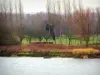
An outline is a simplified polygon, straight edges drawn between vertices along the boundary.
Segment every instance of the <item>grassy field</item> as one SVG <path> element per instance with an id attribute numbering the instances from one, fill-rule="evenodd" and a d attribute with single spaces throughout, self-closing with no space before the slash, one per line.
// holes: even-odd
<path id="1" fill-rule="evenodd" d="M 68 37 L 63 36 L 61 37 L 56 37 L 56 45 L 57 44 L 64 44 L 69 45 L 69 41 Z M 85 45 L 87 43 L 83 40 L 81 40 L 74 37 L 71 37 L 75 39 L 71 39 L 70 44 L 73 45 L 77 45 L 75 46 L 80 45 Z M 89 45 L 90 44 L 100 43 L 100 37 L 90 37 L 89 41 Z M 25 38 L 22 43 L 25 44 L 29 44 L 29 42 L 27 38 Z M 32 38 L 31 42 L 38 42 L 40 41 L 36 38 Z M 49 38 L 48 42 L 55 42 L 54 40 L 50 39 Z M 41 42 L 46 42 L 44 38 L 43 38 Z M 60 41 L 60 39 L 61 39 L 61 40 Z"/>

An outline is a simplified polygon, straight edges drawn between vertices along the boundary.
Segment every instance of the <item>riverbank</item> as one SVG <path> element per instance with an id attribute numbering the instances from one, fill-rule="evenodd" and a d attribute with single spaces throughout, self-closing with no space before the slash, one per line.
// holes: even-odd
<path id="1" fill-rule="evenodd" d="M 100 50 L 93 48 L 92 47 L 86 48 L 83 46 L 69 46 L 58 44 L 37 44 L 33 43 L 35 44 L 23 45 L 19 46 L 21 45 L 17 46 L 19 45 L 10 46 L 0 46 L 0 56 L 4 56 L 2 57 L 6 56 L 15 57 L 13 56 L 21 57 L 25 56 L 26 57 L 42 57 L 46 58 L 57 57 L 69 57 L 73 58 L 71 57 L 76 58 L 86 58 L 84 59 L 89 58 L 100 58 Z"/>

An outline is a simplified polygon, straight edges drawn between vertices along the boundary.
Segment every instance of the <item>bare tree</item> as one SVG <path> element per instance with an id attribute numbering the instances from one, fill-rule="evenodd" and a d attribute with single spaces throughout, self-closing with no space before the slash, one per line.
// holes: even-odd
<path id="1" fill-rule="evenodd" d="M 67 20 L 68 16 L 68 11 L 69 5 L 68 7 L 69 3 L 68 5 L 68 0 L 63 0 L 63 3 L 64 7 L 63 5 L 64 13 L 64 21 L 63 21 L 66 25 L 67 27 L 64 29 L 67 30 L 66 35 L 66 44 L 68 40 L 67 41 L 68 35 L 67 36 L 68 33 L 68 27 L 69 29 L 67 22 L 68 24 Z"/>
<path id="2" fill-rule="evenodd" d="M 81 39 L 85 40 L 86 42 L 86 47 L 88 47 L 89 39 L 91 35 L 91 25 L 90 16 L 91 12 L 90 9 L 86 10 L 80 9 L 82 10 L 77 11 L 74 15 L 77 15 L 73 18 L 76 18 L 74 20 L 74 24 L 75 22 L 77 26 L 79 31 L 77 32 L 81 32 L 77 34 L 81 35 Z"/>
<path id="3" fill-rule="evenodd" d="M 15 43 L 17 42 L 13 37 L 12 35 L 14 27 L 13 29 L 13 26 L 12 21 L 13 23 L 12 18 L 12 5 L 10 0 L 4 1 L 5 0 L 0 0 L 0 45 L 16 44 Z"/>
<path id="4" fill-rule="evenodd" d="M 69 46 L 71 43 L 72 37 L 72 33 L 71 29 L 72 25 L 72 17 L 71 8 L 71 4 L 70 0 L 68 0 L 66 4 L 68 5 L 66 5 L 67 7 L 67 11 L 66 9 L 67 13 L 67 17 L 65 18 L 67 18 L 68 30 L 67 36 L 69 41 Z"/>
<path id="5" fill-rule="evenodd" d="M 21 0 L 19 0 L 18 7 L 19 9 L 16 8 L 16 12 L 17 12 L 17 9 L 19 13 L 18 14 L 16 13 L 16 18 L 19 23 L 18 31 L 18 35 L 20 38 L 20 42 L 21 44 L 24 38 L 24 26 L 23 22 L 24 18 L 23 9 Z"/>
<path id="6" fill-rule="evenodd" d="M 48 30 L 47 31 L 49 32 L 49 36 L 50 34 L 52 38 L 55 42 L 56 43 L 55 29 L 55 23 L 56 11 L 55 0 L 54 1 L 50 0 L 47 0 L 47 7 L 46 5 L 47 9 L 48 21 L 48 25 L 47 23 L 46 28 L 48 28 Z M 47 35 L 47 37 L 46 40 L 48 37 Z"/>
<path id="7" fill-rule="evenodd" d="M 8 36 L 12 36 L 11 35 L 9 31 L 9 27 L 8 29 L 9 26 L 7 24 L 7 16 L 8 8 L 7 10 L 8 6 L 8 3 L 3 0 L 0 0 L 0 45 L 4 45 L 9 42 L 7 42 Z"/>
<path id="8" fill-rule="evenodd" d="M 59 30 L 60 34 L 59 32 L 60 36 L 60 42 L 62 45 L 62 29 L 61 25 L 62 23 L 61 10 L 61 3 L 60 2 L 62 1 L 58 0 L 57 1 L 57 5 L 59 17 L 59 21 L 58 22 L 60 26 L 59 25 Z"/>
<path id="9" fill-rule="evenodd" d="M 96 27 L 95 31 L 97 39 L 96 40 L 96 47 L 100 42 L 99 37 L 100 39 L 99 34 L 100 36 L 100 9 L 98 7 L 96 10 L 97 14 L 97 18 Z"/>

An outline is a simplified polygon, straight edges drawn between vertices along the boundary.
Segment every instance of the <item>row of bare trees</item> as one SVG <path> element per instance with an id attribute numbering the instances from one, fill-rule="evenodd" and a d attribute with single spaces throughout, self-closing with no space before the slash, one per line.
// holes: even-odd
<path id="1" fill-rule="evenodd" d="M 66 34 L 68 39 L 69 39 L 69 45 L 70 45 L 72 38 L 73 40 L 72 34 L 76 36 L 80 41 L 82 43 L 81 41 L 83 41 L 81 40 L 85 41 L 86 45 L 87 48 L 89 44 L 90 37 L 94 36 L 99 38 L 100 30 L 99 31 L 100 25 L 100 9 L 96 9 L 95 8 L 96 12 L 93 12 L 95 11 L 89 8 L 85 9 L 84 8 L 82 5 L 82 0 L 79 0 L 79 5 L 76 5 L 76 1 L 74 0 L 73 1 L 73 2 L 70 0 L 47 0 L 47 5 L 48 19 L 48 23 L 51 24 L 56 25 L 54 26 L 61 25 L 66 24 L 67 26 L 68 27 L 64 29 L 67 30 L 68 30 Z M 61 26 L 59 29 L 59 33 L 61 37 L 63 35 L 62 32 L 63 31 Z M 62 40 L 60 37 L 60 41 L 62 44 Z M 51 14 L 53 13 L 56 14 L 52 16 Z M 60 15 L 59 17 L 55 15 L 58 14 Z M 63 13 L 64 16 L 62 16 Z M 96 45 L 98 44 L 96 43 L 95 43 Z"/>
<path id="2" fill-rule="evenodd" d="M 6 0 L 0 0 L 0 45 L 9 44 L 18 44 L 22 41 L 23 35 L 23 19 L 24 15 L 23 17 L 23 11 L 22 7 L 21 0 L 17 1 L 16 0 L 14 1 L 16 3 L 12 3 L 13 1 L 9 0 L 5 1 Z"/>
<path id="3" fill-rule="evenodd" d="M 11 41 L 19 43 L 22 43 L 23 38 L 24 40 L 25 35 L 29 35 L 31 37 L 37 37 L 41 42 L 42 38 L 42 37 L 46 39 L 47 42 L 49 37 L 50 39 L 50 30 L 48 35 L 48 32 L 46 32 L 45 27 L 46 24 L 53 25 L 53 35 L 56 35 L 53 37 L 60 37 L 59 39 L 61 44 L 63 44 L 62 34 L 66 36 L 66 43 L 69 42 L 68 44 L 71 45 L 71 41 L 74 39 L 76 39 L 80 40 L 80 44 L 82 44 L 84 40 L 86 47 L 88 47 L 90 40 L 91 37 L 94 37 L 94 41 L 96 36 L 97 38 L 95 44 L 98 45 L 99 41 L 98 42 L 100 31 L 100 9 L 96 9 L 96 12 L 94 12 L 94 10 L 87 8 L 89 9 L 85 9 L 83 8 L 81 0 L 79 0 L 79 5 L 76 5 L 76 1 L 74 0 L 47 0 L 47 6 L 46 4 L 47 11 L 45 20 L 41 13 L 36 15 L 38 15 L 38 19 L 33 19 L 33 18 L 30 13 L 30 15 L 29 15 L 31 18 L 29 22 L 30 24 L 31 22 L 31 27 L 29 24 L 26 26 L 25 17 L 24 18 L 25 15 L 23 11 L 23 7 L 21 1 L 22 0 L 14 0 L 15 4 L 10 0 L 8 0 L 5 2 L 4 0 L 0 0 L 0 45 L 7 43 L 7 41 Z M 54 39 L 54 40 L 56 44 L 56 39 Z M 25 32 L 26 29 L 26 34 Z M 30 26 L 30 28 L 28 27 Z M 33 31 L 30 31 L 31 30 Z M 74 36 L 76 37 L 73 37 Z"/>

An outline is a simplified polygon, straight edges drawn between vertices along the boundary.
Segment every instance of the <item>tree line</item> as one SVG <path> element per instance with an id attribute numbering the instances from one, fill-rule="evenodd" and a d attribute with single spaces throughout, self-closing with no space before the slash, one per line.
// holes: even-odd
<path id="1" fill-rule="evenodd" d="M 86 42 L 86 47 L 88 47 L 90 38 L 93 37 L 95 41 L 95 37 L 97 38 L 95 44 L 98 45 L 100 41 L 98 41 L 100 32 L 100 8 L 98 8 L 94 10 L 89 8 L 85 9 L 83 8 L 81 0 L 79 0 L 79 5 L 76 5 L 76 4 L 75 0 L 72 2 L 69 0 L 47 0 L 47 4 L 46 6 L 47 12 L 45 13 L 27 14 L 26 15 L 23 11 L 23 6 L 21 0 L 16 1 L 13 4 L 11 0 L 7 0 L 5 4 L 5 2 L 4 0 L 0 0 L 0 45 L 6 44 L 10 42 L 14 44 L 21 44 L 23 39 L 27 36 L 26 35 L 29 37 L 30 43 L 33 36 L 39 39 L 39 41 L 41 41 L 43 37 L 47 42 L 49 38 L 53 38 L 56 44 L 56 39 L 57 37 L 61 38 L 59 39 L 62 45 L 63 40 L 61 36 L 65 35 L 69 42 L 69 46 L 71 44 L 71 40 L 75 39 L 74 38 L 74 37 L 79 40 L 81 44 L 83 40 L 84 41 Z M 46 31 L 46 25 L 52 25 L 53 29 L 52 31 Z M 51 33 L 52 35 L 49 34 Z"/>

